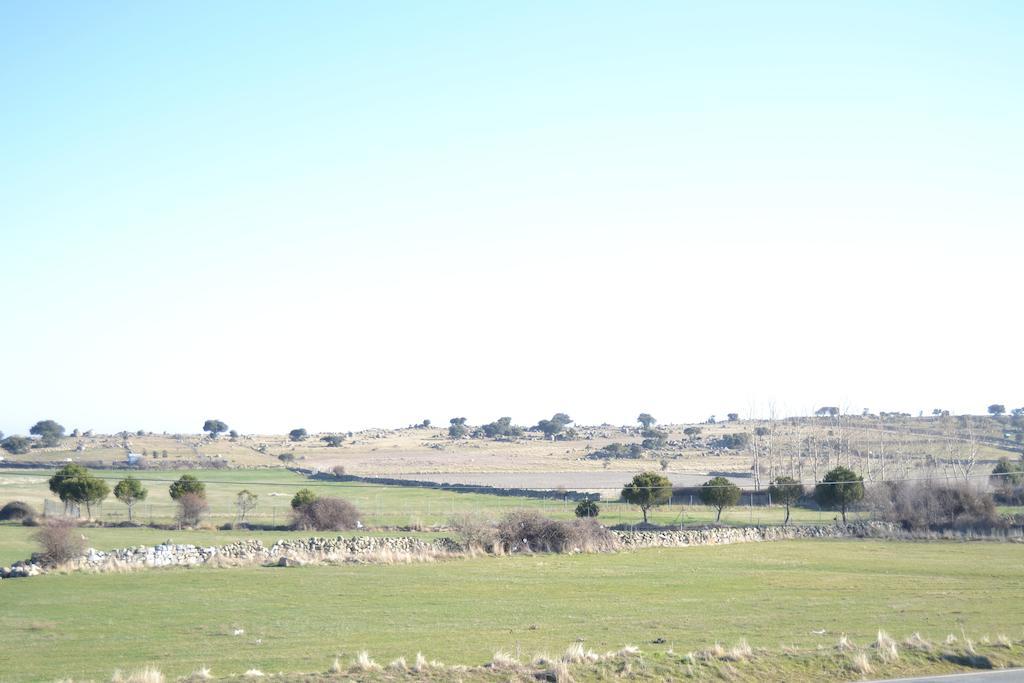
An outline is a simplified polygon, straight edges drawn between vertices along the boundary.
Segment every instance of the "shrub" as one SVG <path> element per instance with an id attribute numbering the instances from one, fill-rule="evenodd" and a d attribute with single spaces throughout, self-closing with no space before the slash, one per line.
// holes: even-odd
<path id="1" fill-rule="evenodd" d="M 701 485 L 700 495 L 701 501 L 708 506 L 715 507 L 717 511 L 716 521 L 720 521 L 721 512 L 726 508 L 737 504 L 741 495 L 741 489 L 724 477 L 715 477 Z"/>
<path id="2" fill-rule="evenodd" d="M 340 478 L 345 476 L 346 472 L 345 467 L 340 465 L 332 467 L 331 472 L 334 476 Z"/>
<path id="3" fill-rule="evenodd" d="M 42 550 L 40 559 L 43 564 L 51 566 L 59 565 L 81 556 L 85 550 L 85 541 L 77 527 L 72 521 L 65 519 L 52 519 L 42 526 L 32 535 L 33 540 L 39 544 Z"/>
<path id="4" fill-rule="evenodd" d="M 289 439 L 294 442 L 297 442 L 305 440 L 309 434 L 305 428 L 297 428 L 293 429 L 289 432 Z"/>
<path id="5" fill-rule="evenodd" d="M 327 435 L 320 438 L 321 442 L 326 443 L 328 447 L 342 447 L 345 437 L 341 435 Z"/>
<path id="6" fill-rule="evenodd" d="M 175 499 L 178 505 L 177 520 L 180 527 L 194 527 L 198 525 L 202 518 L 209 510 L 209 506 L 204 496 L 191 492 L 181 494 Z"/>
<path id="7" fill-rule="evenodd" d="M 602 448 L 587 455 L 587 459 L 599 459 L 616 458 L 637 459 L 642 457 L 644 452 L 643 446 L 640 444 L 611 443 Z"/>
<path id="8" fill-rule="evenodd" d="M 739 450 L 748 446 L 750 441 L 750 433 L 740 432 L 742 433 L 726 434 L 710 442 L 713 447 L 734 450 Z"/>
<path id="9" fill-rule="evenodd" d="M 448 434 L 450 438 L 457 439 L 463 438 L 467 435 L 468 431 L 467 427 L 461 423 L 456 424 L 451 424 L 448 429 Z"/>
<path id="10" fill-rule="evenodd" d="M 20 501 L 12 501 L 0 508 L 0 521 L 18 521 L 36 516 L 36 512 L 31 506 L 24 502 Z"/>
<path id="11" fill-rule="evenodd" d="M 291 501 L 291 507 L 295 510 L 313 503 L 317 498 L 316 494 L 311 490 L 307 488 L 303 488 L 296 492 Z"/>
<path id="12" fill-rule="evenodd" d="M 593 518 L 599 516 L 600 510 L 598 504 L 594 501 L 588 499 L 579 502 L 575 509 L 575 515 L 579 518 Z"/>
<path id="13" fill-rule="evenodd" d="M 958 529 L 989 529 L 1003 526 L 1004 522 L 998 513 L 991 495 L 965 483 L 953 483 L 942 481 L 924 481 L 915 483 L 901 482 L 888 482 L 871 487 L 867 501 L 875 513 L 887 521 L 899 524 L 906 530 L 919 530 L 953 528 Z"/>
<path id="14" fill-rule="evenodd" d="M 498 546 L 505 552 L 561 552 L 607 550 L 615 547 L 615 538 L 609 531 L 592 519 L 579 519 L 572 522 L 552 520 L 535 511 L 519 511 L 508 514 L 499 521 L 497 526 Z"/>
<path id="15" fill-rule="evenodd" d="M 294 454 L 290 453 L 283 453 L 278 456 L 278 458 L 280 461 L 287 464 L 294 462 L 295 458 Z"/>
<path id="16" fill-rule="evenodd" d="M 498 539 L 498 534 L 493 520 L 483 515 L 476 513 L 464 513 L 451 517 L 448 524 L 464 546 L 473 549 L 492 550 Z"/>
<path id="17" fill-rule="evenodd" d="M 360 513 L 354 505 L 344 499 L 329 497 L 317 498 L 312 502 L 295 509 L 294 514 L 293 527 L 302 530 L 333 531 L 346 530 L 356 528 L 359 524 Z"/>
<path id="18" fill-rule="evenodd" d="M 995 488 L 1002 490 L 1011 490 L 1024 484 L 1024 461 L 1020 462 L 1011 462 L 1007 457 L 1001 457 L 993 469 L 990 481 Z"/>

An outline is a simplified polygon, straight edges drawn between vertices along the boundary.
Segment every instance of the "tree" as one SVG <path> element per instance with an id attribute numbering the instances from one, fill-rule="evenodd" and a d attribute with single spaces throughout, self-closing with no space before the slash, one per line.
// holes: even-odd
<path id="1" fill-rule="evenodd" d="M 169 494 L 172 499 L 177 501 L 181 497 L 186 494 L 193 494 L 205 499 L 205 484 L 199 480 L 194 475 L 188 474 L 183 474 L 180 478 L 169 486 Z"/>
<path id="2" fill-rule="evenodd" d="M 637 418 L 637 422 L 639 422 L 645 430 L 651 428 L 651 426 L 657 423 L 657 420 L 651 415 L 647 413 L 641 413 Z"/>
<path id="3" fill-rule="evenodd" d="M 289 439 L 294 442 L 302 441 L 306 439 L 308 435 L 307 430 L 303 428 L 292 429 L 289 433 Z"/>
<path id="4" fill-rule="evenodd" d="M 228 425 L 222 421 L 213 419 L 209 419 L 204 422 L 203 431 L 209 432 L 211 438 L 216 439 L 219 435 L 221 433 L 228 431 Z"/>
<path id="5" fill-rule="evenodd" d="M 338 447 L 342 446 L 344 441 L 344 437 L 340 435 L 328 435 L 321 437 L 321 441 L 327 444 L 328 447 Z"/>
<path id="6" fill-rule="evenodd" d="M 133 511 L 134 505 L 138 502 L 146 499 L 148 492 L 143 486 L 141 482 L 133 477 L 130 476 L 118 482 L 115 486 L 113 491 L 115 498 L 127 506 L 129 521 L 133 521 Z"/>
<path id="7" fill-rule="evenodd" d="M 994 417 L 998 417 L 1005 413 L 1005 405 L 1001 404 L 993 404 L 989 405 L 987 409 L 989 414 L 990 414 Z"/>
<path id="8" fill-rule="evenodd" d="M 790 517 L 790 509 L 791 505 L 796 503 L 805 493 L 803 485 L 792 477 L 786 476 L 779 476 L 769 485 L 768 492 L 771 500 L 785 506 L 785 516 L 784 525 L 788 524 Z"/>
<path id="9" fill-rule="evenodd" d="M 16 435 L 11 435 L 0 441 L 0 445 L 4 450 L 13 455 L 19 455 L 28 453 L 31 446 L 31 440 L 25 437 Z"/>
<path id="10" fill-rule="evenodd" d="M 699 436 L 702 432 L 702 428 L 693 426 L 687 427 L 683 430 L 684 435 L 691 437 Z"/>
<path id="11" fill-rule="evenodd" d="M 715 477 L 701 485 L 700 498 L 703 504 L 717 508 L 716 522 L 720 520 L 721 513 L 725 508 L 736 505 L 740 499 L 741 489 L 724 477 Z"/>
<path id="12" fill-rule="evenodd" d="M 644 524 L 648 522 L 647 511 L 653 507 L 665 504 L 671 499 L 672 491 L 670 479 L 655 472 L 644 472 L 634 476 L 631 482 L 622 489 L 621 496 L 625 502 L 639 506 L 642 512 Z"/>
<path id="13" fill-rule="evenodd" d="M 839 508 L 842 514 L 843 524 L 847 522 L 846 515 L 848 506 L 864 498 L 863 478 L 846 467 L 839 466 L 827 472 L 821 483 L 816 485 L 814 495 L 816 502 L 823 507 L 832 509 Z"/>
<path id="14" fill-rule="evenodd" d="M 236 439 L 239 437 L 239 433 L 237 432 L 238 431 L 233 429 L 229 431 L 229 437 L 232 439 Z"/>
<path id="15" fill-rule="evenodd" d="M 599 507 L 596 502 L 588 499 L 579 502 L 575 509 L 575 516 L 581 518 L 591 518 L 599 516 Z"/>
<path id="16" fill-rule="evenodd" d="M 819 417 L 834 417 L 840 414 L 839 408 L 834 406 L 823 406 L 815 411 L 815 415 Z"/>
<path id="17" fill-rule="evenodd" d="M 255 508 L 258 502 L 258 495 L 244 488 L 236 494 L 236 504 L 237 518 L 239 522 L 244 521 L 246 514 Z"/>
<path id="18" fill-rule="evenodd" d="M 456 417 L 450 419 L 450 426 L 448 431 L 449 437 L 454 439 L 463 438 L 468 432 L 466 425 L 466 417 Z"/>
<path id="19" fill-rule="evenodd" d="M 296 510 L 311 504 L 317 500 L 316 494 L 311 490 L 307 488 L 303 488 L 296 492 L 291 501 L 291 507 Z"/>
<path id="20" fill-rule="evenodd" d="M 48 481 L 50 490 L 64 503 L 66 509 L 69 503 L 79 505 L 86 504 L 87 516 L 91 518 L 91 507 L 101 502 L 110 494 L 110 486 L 104 481 L 95 477 L 84 467 L 73 462 L 59 469 Z"/>
<path id="21" fill-rule="evenodd" d="M 1008 458 L 1004 457 L 999 459 L 990 476 L 990 481 L 995 488 L 1006 490 L 1018 486 L 1024 485 L 1024 462 L 1011 462 Z"/>
<path id="22" fill-rule="evenodd" d="M 481 428 L 485 436 L 489 438 L 506 437 L 517 437 L 521 435 L 523 430 L 520 426 L 511 425 L 511 417 L 502 417 L 495 421 L 484 425 Z"/>
<path id="23" fill-rule="evenodd" d="M 565 413 L 557 413 L 549 420 L 540 420 L 534 429 L 542 431 L 545 435 L 545 437 L 554 440 L 558 434 L 563 432 L 564 428 L 574 421 Z"/>
<path id="24" fill-rule="evenodd" d="M 41 436 L 41 445 L 47 447 L 53 447 L 58 445 L 60 438 L 64 437 L 65 428 L 53 420 L 44 420 L 36 423 L 30 430 L 30 435 Z"/>
<path id="25" fill-rule="evenodd" d="M 738 421 L 739 417 L 738 413 L 728 413 L 727 416 L 728 421 L 732 422 L 734 421 Z"/>

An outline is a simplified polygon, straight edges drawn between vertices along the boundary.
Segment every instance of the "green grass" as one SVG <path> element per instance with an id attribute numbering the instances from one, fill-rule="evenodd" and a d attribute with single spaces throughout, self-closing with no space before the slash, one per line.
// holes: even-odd
<path id="1" fill-rule="evenodd" d="M 449 663 L 478 664 L 489 660 L 495 650 L 558 653 L 578 637 L 598 652 L 634 643 L 649 652 L 691 650 L 744 637 L 755 647 L 834 645 L 841 631 L 860 641 L 872 641 L 877 628 L 902 636 L 918 630 L 934 640 L 964 628 L 969 634 L 1004 633 L 1019 640 L 1024 626 L 1024 595 L 1019 590 L 1024 547 L 1015 544 L 934 542 L 796 541 L 643 551 L 611 555 L 486 557 L 420 565 L 156 570 L 125 574 L 71 574 L 0 582 L 0 681 L 106 677 L 115 668 L 134 668 L 151 662 L 170 675 L 183 675 L 204 664 L 221 676 L 255 667 L 265 671 L 324 671 L 336 654 L 348 657 L 365 648 L 380 662 L 401 655 L 411 658 L 418 652 Z"/>
<path id="2" fill-rule="evenodd" d="M 521 508 L 538 509 L 555 518 L 573 517 L 575 502 L 486 494 L 448 492 L 429 488 L 374 485 L 357 482 L 314 481 L 284 469 L 260 469 L 256 470 L 192 470 L 188 472 L 206 482 L 210 511 L 209 522 L 219 524 L 233 520 L 235 515 L 234 501 L 239 490 L 248 489 L 259 495 L 258 507 L 248 516 L 253 521 L 270 524 L 286 524 L 290 516 L 290 499 L 299 488 L 309 487 L 321 495 L 339 496 L 353 502 L 363 514 L 363 522 L 369 526 L 432 526 L 445 524 L 454 513 L 476 512 L 496 516 Z M 134 471 L 98 470 L 93 473 L 110 481 L 111 485 L 128 474 L 141 478 L 149 491 L 148 499 L 136 507 L 137 519 L 143 522 L 169 523 L 174 519 L 175 507 L 167 492 L 168 485 L 182 475 L 182 471 Z M 23 500 L 41 509 L 45 499 L 59 505 L 46 486 L 50 471 L 0 470 L 0 504 L 10 500 Z M 668 525 L 709 523 L 715 521 L 715 510 L 701 505 L 677 505 L 658 507 L 650 513 L 650 522 Z M 752 507 L 727 509 L 720 520 L 724 525 L 781 524 L 784 518 L 783 507 Z M 638 507 L 614 502 L 601 502 L 601 519 L 607 525 L 639 523 L 642 519 Z M 830 524 L 837 513 L 793 508 L 791 522 Z M 126 508 L 111 496 L 94 515 L 97 519 L 114 522 L 126 519 Z M 866 514 L 850 513 L 850 519 L 867 518 Z"/>

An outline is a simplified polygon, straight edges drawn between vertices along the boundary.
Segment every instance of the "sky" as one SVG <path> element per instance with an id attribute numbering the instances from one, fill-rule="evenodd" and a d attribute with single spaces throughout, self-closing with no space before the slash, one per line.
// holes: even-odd
<path id="1" fill-rule="evenodd" d="M 507 415 L 526 426 L 562 410 L 582 423 L 630 423 L 644 410 L 664 422 L 700 421 L 711 415 L 805 414 L 824 404 L 860 410 L 982 412 L 992 402 L 1024 406 L 1020 298 L 1024 211 L 1024 5 L 1017 2 L 379 2 L 53 2 L 0 2 L 0 429 L 10 435 L 50 417 L 73 429 L 199 432 L 205 418 L 219 418 L 243 433 L 350 430 L 464 416 L 476 424 Z"/>

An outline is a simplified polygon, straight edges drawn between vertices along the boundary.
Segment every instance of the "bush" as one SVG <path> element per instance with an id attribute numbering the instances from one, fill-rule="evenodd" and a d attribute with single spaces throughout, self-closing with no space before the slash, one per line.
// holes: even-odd
<path id="1" fill-rule="evenodd" d="M 575 509 L 575 515 L 579 518 L 593 518 L 598 516 L 600 511 L 598 504 L 594 501 L 588 499 L 579 502 Z"/>
<path id="2" fill-rule="evenodd" d="M 316 494 L 311 490 L 307 488 L 303 488 L 296 492 L 291 501 L 291 507 L 296 510 L 307 505 L 311 504 L 317 500 Z"/>
<path id="3" fill-rule="evenodd" d="M 194 527 L 198 525 L 202 518 L 209 510 L 209 506 L 204 496 L 190 492 L 179 494 L 176 500 L 178 505 L 177 520 L 180 527 Z"/>
<path id="4" fill-rule="evenodd" d="M 66 519 L 55 519 L 49 521 L 31 536 L 41 547 L 42 551 L 39 558 L 42 564 L 53 566 L 59 565 L 81 556 L 85 550 L 85 540 L 74 523 Z"/>
<path id="5" fill-rule="evenodd" d="M 464 513 L 449 518 L 449 525 L 462 544 L 467 548 L 491 551 L 494 547 L 498 539 L 498 534 L 493 520 L 480 514 L 474 513 Z"/>
<path id="6" fill-rule="evenodd" d="M 901 482 L 888 482 L 872 487 L 867 498 L 871 509 L 885 520 L 899 524 L 906 530 L 977 529 L 987 530 L 1004 526 L 1005 522 L 998 513 L 991 495 L 965 483 L 953 483 L 942 481 L 924 481 L 915 483 Z"/>
<path id="7" fill-rule="evenodd" d="M 346 472 L 345 467 L 340 465 L 332 467 L 331 472 L 334 476 L 340 478 L 345 476 Z"/>
<path id="8" fill-rule="evenodd" d="M 613 534 L 592 519 L 579 519 L 571 522 L 552 520 L 535 511 L 519 511 L 508 514 L 499 521 L 497 527 L 498 547 L 505 552 L 564 552 L 609 550 L 615 547 L 616 543 Z"/>
<path id="9" fill-rule="evenodd" d="M 5 438 L 0 442 L 0 447 L 9 453 L 15 455 L 26 454 L 30 451 L 31 445 L 31 440 L 22 436 L 13 435 Z"/>
<path id="10" fill-rule="evenodd" d="M 20 501 L 12 501 L 0 508 L 0 521 L 19 521 L 27 518 L 36 516 L 36 512 L 31 506 L 24 502 Z"/>
<path id="11" fill-rule="evenodd" d="M 360 513 L 354 505 L 344 499 L 329 497 L 321 497 L 314 500 L 310 503 L 296 508 L 294 512 L 293 528 L 301 530 L 334 531 L 353 529 L 359 526 Z"/>
<path id="12" fill-rule="evenodd" d="M 712 447 L 734 450 L 740 450 L 747 447 L 750 442 L 750 433 L 740 432 L 742 433 L 726 434 L 716 439 L 711 442 Z"/>

